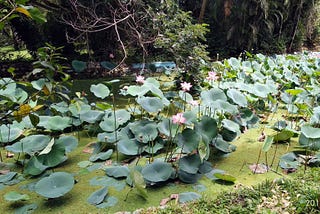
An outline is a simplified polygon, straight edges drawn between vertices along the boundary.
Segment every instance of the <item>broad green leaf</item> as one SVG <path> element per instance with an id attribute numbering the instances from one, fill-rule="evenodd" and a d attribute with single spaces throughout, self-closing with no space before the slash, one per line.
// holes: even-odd
<path id="1" fill-rule="evenodd" d="M 219 179 L 225 181 L 234 183 L 236 180 L 237 179 L 233 176 L 228 174 L 222 173 L 215 173 L 214 176 Z"/>
<path id="2" fill-rule="evenodd" d="M 33 204 L 22 205 L 24 206 L 17 208 L 14 210 L 14 214 L 30 214 L 35 210 L 38 208 L 37 204 L 33 203 Z"/>
<path id="3" fill-rule="evenodd" d="M 127 155 L 137 155 L 142 153 L 141 143 L 140 143 L 134 139 L 121 139 L 117 144 L 117 150 L 121 153 Z"/>
<path id="4" fill-rule="evenodd" d="M 76 72 L 80 72 L 84 71 L 87 67 L 87 63 L 82 61 L 77 60 L 73 60 L 71 63 L 72 67 Z"/>
<path id="5" fill-rule="evenodd" d="M 232 99 L 233 102 L 242 107 L 247 107 L 248 104 L 247 101 L 246 97 L 239 91 L 236 89 L 229 89 L 227 92 L 228 97 Z"/>
<path id="6" fill-rule="evenodd" d="M 197 149 L 201 138 L 200 134 L 196 131 L 192 129 L 187 128 L 183 130 L 181 134 L 180 132 L 177 137 L 178 141 L 178 146 L 183 149 L 184 152 L 189 153 Z"/>
<path id="7" fill-rule="evenodd" d="M 188 184 L 192 184 L 197 183 L 199 179 L 200 179 L 202 175 L 198 173 L 192 174 L 194 173 L 189 173 L 179 169 L 178 172 L 178 176 L 179 180 L 181 180 L 183 182 Z"/>
<path id="8" fill-rule="evenodd" d="M 47 154 L 45 154 L 37 156 L 38 160 L 43 164 L 49 167 L 54 167 L 62 163 L 67 160 L 67 157 L 65 155 L 65 146 L 62 144 L 54 144 L 52 147 L 51 151 Z"/>
<path id="9" fill-rule="evenodd" d="M 194 155 L 185 156 L 179 159 L 179 161 L 178 166 L 179 164 L 179 169 L 191 174 L 196 174 L 198 171 L 201 164 L 201 160 L 198 154 L 192 154 Z"/>
<path id="10" fill-rule="evenodd" d="M 5 183 L 13 179 L 17 174 L 17 172 L 8 172 L 7 174 L 1 175 L 0 176 L 0 183 Z"/>
<path id="11" fill-rule="evenodd" d="M 227 97 L 224 92 L 220 89 L 216 88 L 213 88 L 208 91 L 202 91 L 201 93 L 201 97 L 203 105 L 205 105 L 209 106 L 215 101 L 219 100 L 223 101 L 227 101 Z"/>
<path id="12" fill-rule="evenodd" d="M 107 175 L 111 177 L 117 178 L 126 177 L 129 175 L 129 171 L 130 172 L 128 167 L 126 166 L 114 166 L 106 168 L 106 170 L 105 170 Z"/>
<path id="13" fill-rule="evenodd" d="M 286 154 L 281 156 L 280 159 L 280 160 L 279 164 L 281 168 L 286 169 L 297 169 L 299 166 L 299 161 L 298 163 L 296 155 L 292 152 Z"/>
<path id="14" fill-rule="evenodd" d="M 141 120 L 134 123 L 131 123 L 129 126 L 130 129 L 134 135 L 137 141 L 144 143 L 147 143 L 151 141 L 155 140 L 158 135 L 157 125 L 156 123 L 145 120 Z"/>
<path id="15" fill-rule="evenodd" d="M 118 199 L 116 197 L 112 196 L 107 196 L 104 201 L 104 202 L 101 203 L 95 206 L 98 208 L 102 208 L 101 209 L 109 207 L 113 207 L 114 206 L 118 203 Z"/>
<path id="16" fill-rule="evenodd" d="M 164 107 L 163 100 L 157 97 L 146 97 L 142 96 L 137 98 L 137 103 L 140 104 L 143 109 L 150 113 L 156 113 L 161 111 Z"/>
<path id="17" fill-rule="evenodd" d="M 24 173 L 26 174 L 36 176 L 34 175 L 39 175 L 43 172 L 49 167 L 45 165 L 40 161 L 38 159 L 36 156 L 33 156 L 27 163 L 27 164 L 24 169 Z"/>
<path id="18" fill-rule="evenodd" d="M 193 192 L 183 192 L 185 193 L 180 193 L 179 196 L 178 200 L 180 204 L 181 203 L 185 203 L 197 200 L 201 198 L 201 195 L 197 193 Z"/>
<path id="19" fill-rule="evenodd" d="M 110 158 L 113 152 L 113 151 L 114 150 L 110 149 L 105 152 L 101 152 L 97 154 L 92 155 L 89 159 L 89 161 L 94 162 L 98 160 L 106 160 Z"/>
<path id="20" fill-rule="evenodd" d="M 161 182 L 166 181 L 170 178 L 172 173 L 173 173 L 173 169 L 171 165 L 167 163 L 160 161 L 155 161 L 154 163 L 148 164 L 143 168 L 141 172 L 143 176 L 147 181 L 152 182 Z"/>
<path id="21" fill-rule="evenodd" d="M 302 126 L 301 129 L 301 134 L 302 132 L 305 136 L 305 137 L 314 139 L 319 138 L 320 138 L 320 128 L 315 128 L 308 125 L 304 125 L 306 126 Z"/>
<path id="22" fill-rule="evenodd" d="M 290 130 L 286 129 L 282 129 L 280 132 L 274 135 L 273 136 L 275 142 L 281 142 L 289 140 L 290 138 L 294 136 L 294 132 Z"/>
<path id="23" fill-rule="evenodd" d="M 21 136 L 23 132 L 23 130 L 19 128 L 20 127 L 14 125 L 8 124 L 6 125 L 4 124 L 0 126 L 0 144 L 3 143 L 7 143 L 11 142 L 15 140 Z"/>
<path id="24" fill-rule="evenodd" d="M 61 136 L 60 138 L 55 141 L 55 144 L 59 145 L 60 144 L 65 148 L 65 152 L 68 153 L 69 153 L 76 149 L 78 145 L 78 139 L 73 136 Z"/>
<path id="25" fill-rule="evenodd" d="M 218 131 L 217 124 L 216 120 L 207 116 L 203 116 L 200 121 L 201 122 L 195 123 L 195 128 L 194 128 L 197 133 L 201 134 L 203 139 L 208 142 L 209 142 L 215 137 L 216 137 Z"/>
<path id="26" fill-rule="evenodd" d="M 74 185 L 74 178 L 71 174 L 64 172 L 55 172 L 53 173 L 47 177 L 43 178 L 36 183 L 35 188 L 35 192 L 47 198 L 57 198 L 62 196 L 69 192 L 73 187 Z"/>
<path id="27" fill-rule="evenodd" d="M 109 96 L 110 92 L 109 88 L 105 85 L 101 83 L 100 83 L 96 85 L 91 85 L 90 87 L 90 91 L 97 97 L 103 99 Z"/>
<path id="28" fill-rule="evenodd" d="M 87 200 L 87 202 L 93 205 L 97 205 L 102 203 L 107 195 L 108 193 L 108 188 L 106 187 L 104 187 L 92 193 Z"/>
<path id="29" fill-rule="evenodd" d="M 49 136 L 43 135 L 30 135 L 13 144 L 13 145 L 8 146 L 4 147 L 9 151 L 17 153 L 27 153 L 30 155 L 34 155 L 35 153 L 40 151 L 44 149 L 49 143 L 51 139 Z"/>
<path id="30" fill-rule="evenodd" d="M 66 128 L 71 126 L 71 118 L 67 117 L 55 116 L 51 117 L 49 117 L 47 122 L 44 126 L 44 128 L 51 130 L 60 131 L 64 130 Z"/>
<path id="31" fill-rule="evenodd" d="M 28 200 L 31 198 L 26 194 L 22 194 L 15 191 L 11 191 L 9 192 L 4 195 L 4 199 L 8 201 L 12 201 L 14 202 L 19 201 L 23 201 Z"/>

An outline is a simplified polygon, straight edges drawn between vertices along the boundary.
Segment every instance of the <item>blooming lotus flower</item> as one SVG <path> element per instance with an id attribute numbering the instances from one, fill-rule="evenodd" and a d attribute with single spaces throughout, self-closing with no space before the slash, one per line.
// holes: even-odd
<path id="1" fill-rule="evenodd" d="M 145 80 L 145 78 L 143 76 L 139 75 L 137 76 L 136 77 L 136 82 L 139 83 L 143 84 Z"/>
<path id="2" fill-rule="evenodd" d="M 182 84 L 181 82 L 181 87 L 184 92 L 190 91 L 190 89 L 192 86 L 190 83 L 184 82 Z"/>
<path id="3" fill-rule="evenodd" d="M 186 122 L 186 118 L 184 116 L 183 118 L 183 113 L 177 113 L 177 114 L 172 116 L 172 120 L 174 124 L 178 124 L 180 125 L 185 123 Z"/>
<path id="4" fill-rule="evenodd" d="M 216 72 L 210 71 L 212 72 L 208 72 L 208 77 L 205 78 L 210 81 L 214 81 L 220 78 L 218 77 Z"/>

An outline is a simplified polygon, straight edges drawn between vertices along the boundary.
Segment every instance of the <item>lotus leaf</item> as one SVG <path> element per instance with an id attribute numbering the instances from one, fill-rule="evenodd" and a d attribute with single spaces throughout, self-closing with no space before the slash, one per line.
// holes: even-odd
<path id="1" fill-rule="evenodd" d="M 146 97 L 142 96 L 137 98 L 137 103 L 140 104 L 143 109 L 150 113 L 156 113 L 162 110 L 164 107 L 163 101 L 160 98 L 156 97 Z"/>
<path id="2" fill-rule="evenodd" d="M 107 69 L 110 70 L 114 69 L 116 66 L 114 63 L 107 61 L 103 61 L 100 63 L 102 67 Z"/>
<path id="3" fill-rule="evenodd" d="M 228 174 L 222 173 L 215 173 L 214 176 L 220 180 L 221 180 L 234 183 L 236 180 L 236 178 Z"/>
<path id="4" fill-rule="evenodd" d="M 196 132 L 201 134 L 203 139 L 208 142 L 209 142 L 215 137 L 216 137 L 218 131 L 217 127 L 217 123 L 216 120 L 207 116 L 203 116 L 199 122 L 195 124 L 195 130 Z"/>
<path id="5" fill-rule="evenodd" d="M 202 161 L 205 160 L 207 160 L 209 157 L 210 153 L 210 149 L 209 144 L 210 142 L 202 140 L 200 140 L 198 147 L 198 152 L 200 157 Z"/>
<path id="6" fill-rule="evenodd" d="M 48 167 L 41 162 L 40 162 L 36 156 L 33 156 L 28 162 L 26 166 L 25 165 L 24 173 L 30 175 L 34 175 L 32 176 L 38 175 L 45 171 Z"/>
<path id="7" fill-rule="evenodd" d="M 201 164 L 201 160 L 198 154 L 192 154 L 194 155 L 185 156 L 179 159 L 179 169 L 191 174 L 196 174 L 198 171 Z"/>
<path id="8" fill-rule="evenodd" d="M 304 134 L 305 137 L 314 139 L 319 138 L 320 138 L 320 128 L 315 128 L 308 125 L 304 125 L 306 126 L 302 126 L 301 129 L 301 133 Z"/>
<path id="9" fill-rule="evenodd" d="M 23 132 L 24 131 L 17 126 L 8 124 L 8 125 L 3 124 L 3 125 L 0 126 L 0 144 L 3 143 L 7 143 L 11 142 L 15 140 L 21 136 Z"/>
<path id="10" fill-rule="evenodd" d="M 109 150 L 105 152 L 101 152 L 97 154 L 92 155 L 89 159 L 91 162 L 94 162 L 98 160 L 106 160 L 110 158 L 113 152 L 112 148 L 111 150 L 110 148 Z"/>
<path id="11" fill-rule="evenodd" d="M 154 163 L 148 164 L 143 168 L 141 172 L 144 178 L 145 179 L 150 182 L 156 182 L 154 183 L 160 182 L 167 181 L 171 176 L 174 170 L 170 164 L 160 161 L 155 161 Z"/>
<path id="12" fill-rule="evenodd" d="M 137 194 L 144 198 L 146 201 L 148 197 L 146 189 L 146 184 L 142 175 L 140 171 L 136 169 L 138 168 L 136 166 L 135 168 L 130 170 L 130 174 L 129 174 L 128 178 L 130 178 L 133 188 L 134 186 L 137 191 Z"/>
<path id="13" fill-rule="evenodd" d="M 197 131 L 192 129 L 187 128 L 183 130 L 182 133 L 179 133 L 177 139 L 178 137 L 178 146 L 183 149 L 184 152 L 189 153 L 197 149 L 200 141 L 201 136 L 200 135 Z"/>
<path id="14" fill-rule="evenodd" d="M 119 136 L 118 130 L 117 132 L 116 130 L 117 134 L 114 132 L 103 132 L 98 134 L 97 137 L 98 141 L 100 142 L 107 143 L 105 142 L 110 143 L 115 143 L 117 141 L 116 136 Z"/>
<path id="15" fill-rule="evenodd" d="M 104 201 L 106 201 L 99 204 L 95 206 L 98 208 L 105 208 L 115 206 L 117 204 L 118 200 L 117 198 L 113 196 L 109 196 L 109 197 L 107 196 Z"/>
<path id="16" fill-rule="evenodd" d="M 211 106 L 209 105 L 213 104 L 211 103 L 218 100 L 227 101 L 227 97 L 224 92 L 220 89 L 216 88 L 213 88 L 207 91 L 202 91 L 201 93 L 201 97 L 203 105 Z"/>
<path id="17" fill-rule="evenodd" d="M 268 152 L 271 147 L 271 145 L 272 145 L 274 141 L 274 137 L 272 136 L 267 136 L 262 147 L 262 151 L 264 152 Z"/>
<path id="18" fill-rule="evenodd" d="M 204 160 L 206 161 L 203 161 L 199 167 L 199 171 L 201 174 L 205 174 L 211 172 L 209 171 L 213 170 L 212 165 L 212 163 L 208 161 Z"/>
<path id="19" fill-rule="evenodd" d="M 61 144 L 55 144 L 52 146 L 52 150 L 47 154 L 45 154 L 37 156 L 38 160 L 44 165 L 50 167 L 54 167 L 58 165 L 67 160 L 67 158 L 65 155 L 65 145 Z"/>
<path id="20" fill-rule="evenodd" d="M 274 135 L 273 135 L 275 143 L 276 142 L 283 142 L 288 140 L 292 137 L 294 136 L 294 132 L 290 130 L 286 129 L 282 129 L 280 132 Z"/>
<path id="21" fill-rule="evenodd" d="M 108 95 L 109 97 L 110 92 L 109 88 L 105 85 L 101 83 L 100 83 L 96 85 L 91 85 L 90 87 L 90 91 L 97 97 L 103 99 L 107 97 Z"/>
<path id="22" fill-rule="evenodd" d="M 122 109 L 115 111 L 115 115 L 113 111 L 107 111 L 103 119 L 99 125 L 104 131 L 111 132 L 115 131 L 119 126 L 124 124 L 128 122 L 131 116 L 129 112 L 123 109 Z"/>
<path id="23" fill-rule="evenodd" d="M 87 202 L 93 205 L 97 205 L 102 203 L 107 195 L 108 191 L 108 188 L 106 187 L 104 187 L 92 193 L 87 200 Z"/>
<path id="24" fill-rule="evenodd" d="M 146 85 L 140 86 L 136 86 L 132 85 L 134 86 L 129 86 L 127 90 L 127 93 L 132 96 L 142 96 L 146 94 L 149 90 L 148 86 Z"/>
<path id="25" fill-rule="evenodd" d="M 179 203 L 185 203 L 197 200 L 201 198 L 201 195 L 197 193 L 193 192 L 187 192 L 183 193 L 180 193 L 179 196 Z"/>
<path id="26" fill-rule="evenodd" d="M 106 170 L 105 170 L 107 175 L 115 178 L 119 178 L 126 177 L 128 176 L 130 172 L 128 167 L 126 166 L 114 166 L 106 168 Z"/>
<path id="27" fill-rule="evenodd" d="M 206 177 L 210 179 L 211 180 L 216 181 L 214 180 L 218 180 L 218 178 L 214 176 L 214 175 L 218 173 L 222 174 L 226 172 L 225 171 L 218 169 L 213 169 L 209 172 L 205 173 Z"/>
<path id="28" fill-rule="evenodd" d="M 117 150 L 121 153 L 127 155 L 136 155 L 141 154 L 142 150 L 141 145 L 137 140 L 133 139 L 121 139 L 117 144 Z"/>
<path id="29" fill-rule="evenodd" d="M 104 112 L 96 110 L 91 110 L 84 112 L 80 114 L 80 119 L 86 122 L 90 123 L 94 123 L 98 121 L 103 117 L 104 113 Z"/>
<path id="30" fill-rule="evenodd" d="M 4 199 L 8 201 L 14 201 L 29 200 L 29 196 L 25 194 L 21 194 L 15 191 L 10 191 L 12 192 L 9 192 L 4 195 Z"/>
<path id="31" fill-rule="evenodd" d="M 213 140 L 213 143 L 215 147 L 219 150 L 223 152 L 228 153 L 232 152 L 236 150 L 236 146 L 233 145 L 227 142 L 220 136 L 219 136 Z"/>
<path id="32" fill-rule="evenodd" d="M 68 108 L 69 110 L 72 114 L 72 116 L 77 117 L 79 117 L 79 115 L 86 112 L 91 110 L 91 106 L 85 103 L 81 102 L 74 102 L 76 103 L 71 103 Z"/>
<path id="33" fill-rule="evenodd" d="M 158 135 L 157 125 L 156 123 L 145 120 L 141 120 L 134 123 L 131 123 L 129 126 L 130 130 L 131 130 L 135 137 L 138 141 L 143 143 L 147 143 L 151 141 L 155 140 Z"/>
<path id="34" fill-rule="evenodd" d="M 73 136 L 62 136 L 54 142 L 58 145 L 61 144 L 65 147 L 65 151 L 66 153 L 70 153 L 72 151 L 77 148 L 78 144 L 78 139 Z"/>
<path id="35" fill-rule="evenodd" d="M 285 154 L 280 157 L 280 160 L 279 164 L 281 168 L 286 169 L 297 169 L 299 165 L 299 161 L 298 163 L 296 155 L 292 152 Z"/>
<path id="36" fill-rule="evenodd" d="M 43 135 L 30 135 L 13 144 L 14 145 L 6 146 L 7 151 L 16 152 L 14 153 L 24 152 L 30 155 L 32 155 L 42 150 L 49 144 L 50 140 L 51 140 L 49 136 Z"/>
<path id="37" fill-rule="evenodd" d="M 251 93 L 256 96 L 263 98 L 267 98 L 268 92 L 269 94 L 269 89 L 266 85 L 259 83 L 255 83 L 252 89 Z"/>
<path id="38" fill-rule="evenodd" d="M 233 114 L 237 114 L 239 112 L 237 107 L 234 105 L 233 105 L 226 101 L 220 100 L 215 100 L 217 101 L 213 101 L 210 106 L 211 107 L 216 111 L 227 112 Z"/>
<path id="39" fill-rule="evenodd" d="M 233 102 L 242 107 L 247 107 L 248 104 L 247 101 L 246 97 L 241 92 L 236 89 L 229 89 L 227 92 L 228 97 L 232 99 Z"/>
<path id="40" fill-rule="evenodd" d="M 16 172 L 8 172 L 7 174 L 1 175 L 0 176 L 0 183 L 5 183 L 13 179 L 17 174 Z"/>
<path id="41" fill-rule="evenodd" d="M 64 130 L 66 128 L 71 126 L 71 118 L 67 117 L 55 116 L 51 117 L 50 117 L 47 122 L 44 126 L 44 128 L 51 130 L 60 131 Z"/>
<path id="42" fill-rule="evenodd" d="M 74 178 L 71 174 L 64 172 L 55 172 L 53 173 L 47 177 L 40 179 L 35 186 L 35 191 L 39 194 L 47 198 L 55 198 L 60 197 L 64 195 L 70 191 L 73 188 L 74 184 Z"/>
<path id="43" fill-rule="evenodd" d="M 179 169 L 178 172 L 178 176 L 181 181 L 185 183 L 192 184 L 197 183 L 197 182 L 201 177 L 203 175 L 196 173 L 195 174 L 189 173 Z"/>
<path id="44" fill-rule="evenodd" d="M 147 145 L 146 147 L 145 145 L 144 151 L 150 154 L 155 154 L 163 148 L 164 148 L 164 142 L 159 140 L 158 140 L 154 143 L 153 141 L 152 143 Z"/>
<path id="45" fill-rule="evenodd" d="M 187 92 L 181 91 L 180 89 L 179 93 L 179 97 L 183 100 L 188 103 L 191 101 L 193 101 L 193 98 L 191 94 Z"/>
<path id="46" fill-rule="evenodd" d="M 304 148 L 305 148 L 316 151 L 319 150 L 320 150 L 320 138 L 307 138 L 302 132 L 299 137 L 299 145 L 303 147 Z"/>

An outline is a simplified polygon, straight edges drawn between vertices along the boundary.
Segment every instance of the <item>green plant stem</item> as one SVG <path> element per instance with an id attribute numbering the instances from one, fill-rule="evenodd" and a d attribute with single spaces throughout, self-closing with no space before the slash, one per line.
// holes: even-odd
<path id="1" fill-rule="evenodd" d="M 276 146 L 274 154 L 272 160 L 270 167 L 272 167 L 275 160 L 276 155 L 278 147 L 278 142 L 276 142 Z"/>

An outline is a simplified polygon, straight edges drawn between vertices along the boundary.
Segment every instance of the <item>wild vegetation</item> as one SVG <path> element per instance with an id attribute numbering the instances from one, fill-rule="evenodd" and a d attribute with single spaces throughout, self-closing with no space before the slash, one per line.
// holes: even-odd
<path id="1" fill-rule="evenodd" d="M 236 193 L 214 199 L 214 203 L 202 198 L 201 190 L 204 186 L 198 185 L 195 191 L 179 192 L 162 201 L 162 206 L 174 199 L 181 204 L 200 199 L 195 205 L 201 207 L 200 211 L 220 209 L 237 200 L 242 206 L 231 206 L 229 211 L 286 211 L 290 213 L 309 211 L 318 212 L 319 192 L 315 183 L 319 179 L 318 168 L 320 164 L 320 125 L 319 95 L 320 57 L 306 52 L 270 56 L 245 52 L 239 56 L 217 61 L 209 60 L 206 42 L 207 24 L 195 24 L 189 12 L 184 12 L 175 1 L 112 1 L 93 3 L 69 0 L 60 2 L 19 0 L 15 1 L 0 1 L 3 6 L 1 20 L 3 31 L 14 33 L 10 27 L 24 27 L 34 20 L 43 24 L 58 14 L 67 32 L 65 39 L 78 39 L 63 47 L 41 42 L 25 43 L 33 58 L 32 70 L 23 75 L 28 81 L 15 78 L 15 68 L 9 67 L 7 77 L 0 78 L 0 187 L 4 200 L 11 204 L 9 210 L 19 213 L 37 212 L 37 206 L 44 207 L 45 199 L 49 202 L 71 195 L 82 175 L 90 175 L 89 184 L 100 188 L 86 193 L 86 203 L 99 209 L 118 211 L 113 209 L 119 202 L 115 192 L 125 195 L 124 201 L 132 194 L 142 200 L 149 201 L 150 189 L 173 184 L 198 184 L 202 178 L 218 184 L 237 184 L 237 177 L 230 172 L 217 168 L 215 160 L 227 158 L 237 149 L 236 142 L 242 134 L 253 128 L 258 129 L 260 136 L 250 140 L 260 144 L 255 163 L 248 163 L 251 175 L 274 173 L 278 175 L 298 171 L 311 187 L 296 185 L 297 181 L 278 180 L 261 184 L 255 189 L 242 188 Z M 123 69 L 122 64 L 139 59 L 146 63 L 148 57 L 155 59 L 167 58 L 174 61 L 175 66 L 154 74 L 144 67 L 126 83 L 116 79 L 91 84 L 88 92 L 80 91 L 70 92 L 72 85 L 71 77 L 76 73 L 80 76 L 84 69 L 97 69 L 90 62 L 97 60 L 103 68 L 117 72 Z M 286 12 L 295 11 L 296 26 L 288 29 L 293 34 L 285 47 L 292 49 L 296 36 L 303 17 L 302 10 L 308 15 L 313 7 L 303 1 L 293 7 L 291 1 L 285 1 Z M 82 151 L 89 154 L 90 158 L 73 163 L 68 158 L 82 143 L 84 133 L 94 140 Z M 257 15 L 258 5 L 263 9 L 266 23 L 285 25 L 287 18 L 273 22 L 267 13 L 273 5 L 261 0 L 252 10 L 252 15 Z M 231 44 L 244 50 L 261 41 L 255 31 L 264 32 L 249 23 L 252 44 L 244 44 L 239 37 L 239 46 Z M 233 10 L 227 11 L 233 6 L 233 1 L 223 1 L 225 15 L 231 16 Z M 96 38 L 110 38 L 117 38 L 114 43 L 100 45 Z M 71 164 L 79 166 L 80 171 L 68 171 L 63 168 Z M 44 25 L 34 25 L 29 34 L 42 30 Z M 99 47 L 107 51 L 108 60 L 100 57 Z M 120 96 L 129 102 L 120 108 L 117 103 Z M 66 57 L 81 57 L 83 51 L 89 59 L 76 58 L 70 63 Z M 192 207 L 178 207 L 173 209 L 195 212 Z M 288 145 L 289 151 L 279 154 L 282 145 Z M 249 3 L 241 2 L 234 5 L 240 8 L 245 8 Z M 47 9 L 47 19 L 37 7 Z M 39 195 L 44 200 L 31 204 Z M 260 17 L 255 24 L 259 27 L 264 18 Z M 22 188 L 25 194 L 18 189 L 12 190 L 13 186 Z M 205 10 L 200 20 L 206 21 Z M 72 10 L 62 10 L 67 4 Z M 89 99 L 86 93 L 90 93 L 95 99 Z M 115 86 L 120 84 L 120 90 L 116 91 Z M 300 195 L 293 195 L 297 189 Z M 111 28 L 113 33 L 107 35 Z M 207 7 L 204 0 L 202 6 Z M 252 199 L 246 200 L 245 195 Z M 154 20 L 149 22 L 151 16 Z"/>

